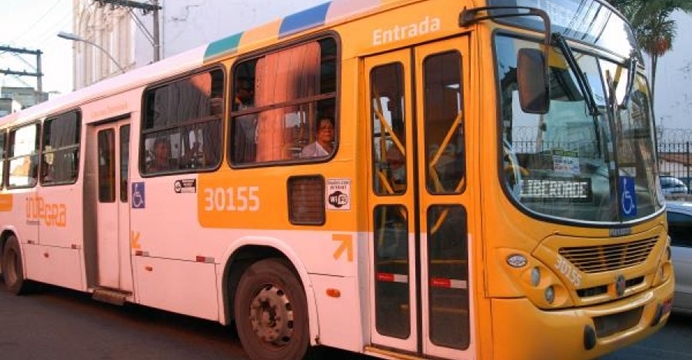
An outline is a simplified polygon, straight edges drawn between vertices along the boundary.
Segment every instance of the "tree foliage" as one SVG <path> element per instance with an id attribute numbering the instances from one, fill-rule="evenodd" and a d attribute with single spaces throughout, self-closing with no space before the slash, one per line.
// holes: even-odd
<path id="1" fill-rule="evenodd" d="M 672 49 L 673 41 L 676 35 L 676 23 L 670 16 L 676 11 L 683 11 L 687 13 L 692 13 L 692 0 L 609 0 L 608 2 L 621 12 L 628 20 L 632 26 L 636 40 L 642 51 L 649 55 L 651 59 L 651 76 L 652 98 L 655 84 L 656 74 L 658 59 Z"/>

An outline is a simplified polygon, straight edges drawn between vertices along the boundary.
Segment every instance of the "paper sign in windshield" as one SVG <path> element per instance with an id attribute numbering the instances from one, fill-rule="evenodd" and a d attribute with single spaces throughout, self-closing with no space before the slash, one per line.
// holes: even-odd
<path id="1" fill-rule="evenodd" d="M 579 157 L 574 157 L 554 155 L 553 158 L 553 168 L 555 172 L 567 173 L 572 174 L 579 174 L 580 170 L 579 165 Z"/>

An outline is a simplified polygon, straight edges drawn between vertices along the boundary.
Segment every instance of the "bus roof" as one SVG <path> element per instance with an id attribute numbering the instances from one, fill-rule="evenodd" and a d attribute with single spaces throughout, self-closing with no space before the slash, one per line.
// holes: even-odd
<path id="1" fill-rule="evenodd" d="M 331 25 L 357 17 L 362 16 L 369 12 L 392 4 L 412 0 L 335 0 L 313 7 L 246 31 L 240 32 L 210 43 L 205 51 L 205 62 L 218 57 L 235 53 L 240 49 L 264 42 L 275 42 L 310 29 L 322 26 Z"/>
<path id="2" fill-rule="evenodd" d="M 25 121 L 39 118 L 60 111 L 64 111 L 84 103 L 147 85 L 178 73 L 188 71 L 230 55 L 238 53 L 242 50 L 249 51 L 262 45 L 275 42 L 323 26 L 333 26 L 341 22 L 349 21 L 389 7 L 394 7 L 409 2 L 414 3 L 422 0 L 333 0 L 301 11 L 257 27 L 246 30 L 164 59 L 155 63 L 136 68 L 121 75 L 106 79 L 70 93 L 62 95 L 58 99 L 41 103 L 16 113 L 10 114 L 0 119 L 0 127 L 4 127 Z"/>

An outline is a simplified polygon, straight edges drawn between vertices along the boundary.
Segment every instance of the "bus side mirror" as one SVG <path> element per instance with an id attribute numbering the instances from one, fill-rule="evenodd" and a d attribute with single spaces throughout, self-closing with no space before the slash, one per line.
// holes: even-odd
<path id="1" fill-rule="evenodd" d="M 527 113 L 538 114 L 544 114 L 548 112 L 549 108 L 549 87 L 546 69 L 546 60 L 543 52 L 536 49 L 523 48 L 519 50 L 517 62 L 517 78 L 519 97 L 522 110 Z"/>

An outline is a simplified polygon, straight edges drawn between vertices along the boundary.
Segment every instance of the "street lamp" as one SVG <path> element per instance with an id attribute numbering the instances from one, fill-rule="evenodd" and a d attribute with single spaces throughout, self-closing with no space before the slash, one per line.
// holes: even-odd
<path id="1" fill-rule="evenodd" d="M 107 55 L 119 69 L 122 73 L 126 73 L 124 69 L 109 52 L 99 45 L 91 41 L 78 36 L 74 34 L 60 31 L 57 35 L 59 37 L 67 40 L 83 42 L 91 45 L 97 48 Z"/>

